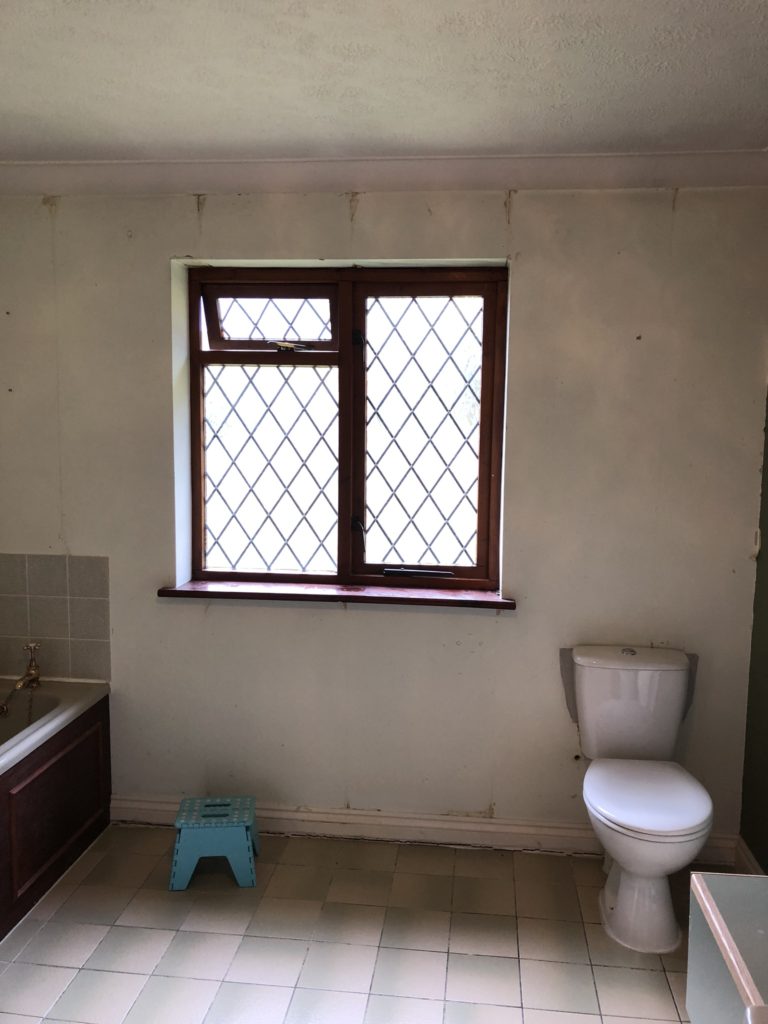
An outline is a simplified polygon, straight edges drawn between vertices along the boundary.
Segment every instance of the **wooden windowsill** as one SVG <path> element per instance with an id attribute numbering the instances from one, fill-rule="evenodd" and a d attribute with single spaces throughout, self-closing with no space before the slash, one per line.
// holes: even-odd
<path id="1" fill-rule="evenodd" d="M 265 600 L 270 601 L 307 601 L 460 607 L 469 607 L 514 610 L 517 604 L 513 598 L 504 598 L 497 592 L 473 590 L 454 590 L 435 588 L 406 588 L 367 586 L 337 586 L 329 584 L 278 583 L 223 581 L 191 581 L 183 585 L 160 587 L 156 593 L 161 597 L 176 598 Z"/>

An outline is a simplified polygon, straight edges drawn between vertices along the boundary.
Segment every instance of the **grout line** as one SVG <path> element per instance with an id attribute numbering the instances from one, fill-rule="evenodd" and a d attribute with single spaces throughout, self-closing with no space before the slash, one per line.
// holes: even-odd
<path id="1" fill-rule="evenodd" d="M 31 602 L 30 595 L 29 572 L 29 554 L 24 554 L 24 570 L 26 606 L 26 629 L 27 643 L 30 643 L 31 631 Z"/>

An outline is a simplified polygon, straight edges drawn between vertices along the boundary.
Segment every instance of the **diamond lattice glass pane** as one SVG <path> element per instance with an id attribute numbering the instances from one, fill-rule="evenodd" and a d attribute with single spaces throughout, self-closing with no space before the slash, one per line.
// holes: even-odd
<path id="1" fill-rule="evenodd" d="M 336 571 L 338 500 L 338 370 L 333 367 L 292 367 L 225 365 L 211 365 L 205 368 L 204 398 L 205 520 L 205 568 L 212 570 L 288 573 L 331 573 Z"/>
<path id="2" fill-rule="evenodd" d="M 326 298 L 243 297 L 239 298 L 219 298 L 217 304 L 222 337 L 227 340 L 249 341 L 283 341 L 294 342 L 329 341 L 332 337 L 330 317 L 330 300 Z"/>
<path id="3" fill-rule="evenodd" d="M 393 296 L 367 299 L 366 340 L 366 561 L 376 564 L 423 566 L 476 565 L 480 395 L 483 301 L 481 296 Z"/>

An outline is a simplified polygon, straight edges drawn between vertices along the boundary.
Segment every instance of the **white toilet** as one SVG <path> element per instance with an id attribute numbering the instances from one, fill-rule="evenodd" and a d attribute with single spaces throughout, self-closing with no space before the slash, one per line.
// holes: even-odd
<path id="1" fill-rule="evenodd" d="M 674 915 L 667 876 L 690 864 L 706 842 L 712 823 L 712 800 L 702 785 L 679 765 L 671 761 L 686 702 L 689 662 L 684 652 L 666 649 L 598 646 L 574 647 L 576 701 L 582 753 L 592 760 L 584 779 L 583 796 L 591 822 L 612 866 L 600 897 L 601 920 L 607 933 L 618 942 L 636 951 L 662 953 L 677 948 L 681 932 Z"/>

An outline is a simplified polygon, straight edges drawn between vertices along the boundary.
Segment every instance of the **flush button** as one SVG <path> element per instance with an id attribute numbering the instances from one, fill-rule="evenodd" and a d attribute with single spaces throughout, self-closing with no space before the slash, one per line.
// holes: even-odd
<path id="1" fill-rule="evenodd" d="M 634 656 L 638 653 L 634 648 L 626 647 L 621 649 L 621 654 L 627 656 Z"/>

